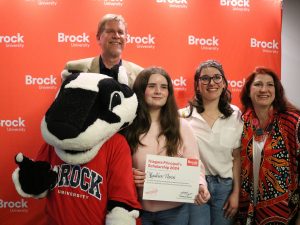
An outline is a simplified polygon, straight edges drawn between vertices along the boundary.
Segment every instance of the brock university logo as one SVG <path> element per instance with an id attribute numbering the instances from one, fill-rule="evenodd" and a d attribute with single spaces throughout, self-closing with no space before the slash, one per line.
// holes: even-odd
<path id="1" fill-rule="evenodd" d="M 0 45 L 3 44 L 8 48 L 24 48 L 24 36 L 20 33 L 15 34 L 17 35 L 0 35 Z"/>
<path id="2" fill-rule="evenodd" d="M 89 48 L 90 46 L 90 36 L 84 32 L 83 33 L 78 35 L 72 34 L 66 34 L 63 32 L 58 32 L 57 38 L 57 42 L 60 43 L 69 43 L 71 47 L 82 47 Z"/>
<path id="3" fill-rule="evenodd" d="M 7 131 L 12 132 L 24 132 L 26 131 L 26 127 L 25 120 L 23 118 L 19 117 L 16 119 L 0 119 L 0 127 L 6 128 Z"/>
<path id="4" fill-rule="evenodd" d="M 277 54 L 279 51 L 279 42 L 274 39 L 270 41 L 263 40 L 259 40 L 256 38 L 252 38 L 254 37 L 250 38 L 250 47 L 253 48 L 261 49 L 263 51 L 261 52 L 269 53 L 273 53 Z"/>
<path id="5" fill-rule="evenodd" d="M 122 7 L 123 5 L 123 0 L 104 0 L 103 2 L 104 6 L 109 6 Z"/>
<path id="6" fill-rule="evenodd" d="M 218 38 L 215 36 L 210 37 L 206 38 L 202 37 L 197 37 L 193 35 L 189 35 L 188 38 L 188 45 L 195 46 L 201 46 L 199 47 L 203 50 L 218 51 L 219 49 L 219 38 Z"/>
<path id="7" fill-rule="evenodd" d="M 241 91 L 241 90 L 245 83 L 245 78 L 241 79 L 243 80 L 228 80 L 228 85 L 229 87 L 232 92 L 237 92 Z"/>
<path id="8" fill-rule="evenodd" d="M 30 74 L 26 74 L 25 77 L 25 85 L 28 86 L 38 86 L 39 89 L 57 89 L 57 78 L 53 75 L 51 75 L 47 77 L 34 77 L 34 76 Z"/>
<path id="9" fill-rule="evenodd" d="M 68 195 L 79 198 L 83 198 L 85 199 L 89 197 L 87 196 L 92 196 L 100 200 L 101 200 L 101 195 L 100 186 L 103 182 L 103 178 L 101 175 L 87 167 L 82 167 L 79 165 L 75 165 L 64 164 L 56 166 L 59 168 L 59 172 L 58 176 L 59 176 L 58 182 L 56 186 L 59 188 L 60 187 L 78 188 L 88 195 L 79 194 L 81 195 L 76 194 L 71 191 L 64 191 L 58 190 L 59 194 Z"/>
<path id="10" fill-rule="evenodd" d="M 170 8 L 187 8 L 188 6 L 188 0 L 156 0 L 156 3 L 163 4 L 168 4 Z"/>
<path id="11" fill-rule="evenodd" d="M 154 36 L 151 34 L 150 34 L 143 36 L 133 36 L 129 34 L 127 36 L 127 44 L 132 44 L 136 45 L 136 48 L 143 48 L 154 49 L 155 47 L 155 36 Z"/>
<path id="12" fill-rule="evenodd" d="M 22 198 L 20 201 L 6 201 L 2 199 L 0 199 L 0 210 L 3 209 L 8 209 L 12 212 L 28 212 L 28 201 L 27 201 Z"/>
<path id="13" fill-rule="evenodd" d="M 175 90 L 186 90 L 187 86 L 187 80 L 182 76 L 181 76 L 178 78 L 172 79 L 172 83 L 174 87 Z"/>
<path id="14" fill-rule="evenodd" d="M 233 11 L 240 11 L 249 12 L 250 10 L 250 0 L 220 0 L 220 5 L 223 7 L 231 7 Z"/>

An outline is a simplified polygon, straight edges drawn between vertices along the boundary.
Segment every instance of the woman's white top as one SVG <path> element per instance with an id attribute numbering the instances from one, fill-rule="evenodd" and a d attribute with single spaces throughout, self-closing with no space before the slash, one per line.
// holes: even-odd
<path id="1" fill-rule="evenodd" d="M 253 140 L 253 170 L 254 188 L 254 205 L 256 205 L 257 199 L 258 188 L 259 172 L 261 160 L 261 156 L 264 145 L 265 145 L 266 139 L 267 136 L 265 136 L 263 140 L 259 142 L 254 140 L 254 137 Z"/>
<path id="2" fill-rule="evenodd" d="M 241 119 L 241 113 L 238 107 L 234 105 L 231 105 L 234 111 L 231 116 L 225 119 L 220 116 L 211 127 L 197 111 L 196 108 L 194 108 L 191 116 L 186 119 L 192 127 L 197 140 L 200 157 L 205 167 L 206 175 L 218 175 L 223 178 L 233 178 L 233 172 L 232 170 L 233 166 L 233 158 L 232 154 L 233 150 L 240 147 L 241 143 L 241 136 L 243 127 L 243 123 Z M 185 107 L 187 108 L 180 109 L 179 112 L 181 116 L 186 117 L 190 111 L 189 107 Z"/>

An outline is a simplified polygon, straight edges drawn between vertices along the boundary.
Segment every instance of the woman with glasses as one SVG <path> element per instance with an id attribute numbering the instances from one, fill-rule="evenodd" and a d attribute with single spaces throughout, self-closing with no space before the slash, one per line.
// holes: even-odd
<path id="1" fill-rule="evenodd" d="M 293 106 L 286 100 L 283 87 L 277 75 L 269 69 L 260 67 L 254 70 L 247 79 L 241 93 L 241 100 L 243 107 L 243 117 L 244 124 L 242 138 L 241 161 L 242 162 L 240 203 L 239 212 L 239 224 L 256 225 L 274 224 L 283 225 L 300 225 L 299 201 L 300 143 L 300 111 Z M 296 220 L 298 212 L 298 220 Z"/>
<path id="2" fill-rule="evenodd" d="M 240 141 L 242 130 L 241 114 L 239 110 L 236 106 L 230 104 L 231 98 L 231 94 L 228 88 L 228 84 L 221 64 L 214 60 L 209 60 L 199 65 L 194 77 L 194 89 L 195 95 L 193 99 L 189 102 L 189 106 L 180 110 L 180 115 L 186 118 L 186 119 L 192 127 L 197 138 L 199 153 L 206 170 L 205 173 L 211 198 L 207 203 L 200 206 L 193 204 L 190 205 L 190 218 L 189 225 L 226 225 L 233 224 L 238 207 L 240 180 Z"/>

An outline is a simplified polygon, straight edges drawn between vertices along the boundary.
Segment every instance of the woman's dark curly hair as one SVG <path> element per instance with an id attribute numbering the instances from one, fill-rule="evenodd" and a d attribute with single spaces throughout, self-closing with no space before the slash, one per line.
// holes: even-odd
<path id="1" fill-rule="evenodd" d="M 225 83 L 225 86 L 221 94 L 219 101 L 218 107 L 220 111 L 224 116 L 224 118 L 228 118 L 233 112 L 233 110 L 230 105 L 231 99 L 231 93 L 228 89 L 228 82 L 225 75 L 223 68 L 221 64 L 215 60 L 207 60 L 199 65 L 195 73 L 194 78 L 194 91 L 195 95 L 193 99 L 189 101 L 190 110 L 190 114 L 187 117 L 191 116 L 193 109 L 194 106 L 199 114 L 200 113 L 201 113 L 205 111 L 205 110 L 201 93 L 198 90 L 199 79 L 201 72 L 204 68 L 208 68 L 211 67 L 216 68 L 220 72 Z"/>

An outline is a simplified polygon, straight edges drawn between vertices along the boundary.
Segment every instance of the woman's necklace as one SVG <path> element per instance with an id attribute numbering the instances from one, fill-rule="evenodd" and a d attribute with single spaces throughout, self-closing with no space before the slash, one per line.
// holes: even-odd
<path id="1" fill-rule="evenodd" d="M 215 122 L 220 116 L 221 115 L 218 111 L 218 114 L 210 115 L 204 111 L 204 112 L 201 113 L 202 116 L 205 120 L 210 126 L 211 128 Z"/>
<path id="2" fill-rule="evenodd" d="M 215 120 L 219 118 L 221 114 L 222 113 L 217 112 L 217 114 L 211 115 L 210 116 L 207 112 L 203 111 L 202 114 L 203 115 L 206 117 L 210 118 L 211 120 Z"/>
<path id="3" fill-rule="evenodd" d="M 265 122 L 265 126 L 261 126 L 260 122 L 259 121 L 257 118 L 253 118 L 252 122 L 254 133 L 254 140 L 258 142 L 260 142 L 264 140 L 267 135 L 268 135 L 272 128 L 272 124 L 273 116 L 270 116 L 268 120 Z"/>

